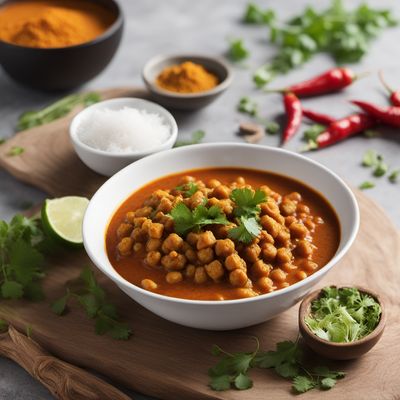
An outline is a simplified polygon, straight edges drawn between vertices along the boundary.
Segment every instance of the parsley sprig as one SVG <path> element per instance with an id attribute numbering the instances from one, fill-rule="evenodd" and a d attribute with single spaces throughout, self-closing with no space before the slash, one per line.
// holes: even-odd
<path id="1" fill-rule="evenodd" d="M 256 348 L 253 352 L 243 352 L 229 353 L 214 344 L 212 351 L 213 355 L 222 357 L 220 361 L 213 368 L 209 369 L 208 374 L 210 378 L 209 385 L 213 390 L 222 391 L 233 388 L 241 390 L 248 389 L 253 386 L 253 382 L 248 375 L 249 371 L 253 368 L 270 368 L 283 378 L 292 379 L 292 387 L 294 392 L 298 393 L 302 393 L 315 388 L 326 390 L 330 389 L 336 384 L 337 380 L 345 376 L 345 372 L 334 371 L 325 366 L 317 366 L 310 368 L 305 365 L 302 360 L 303 356 L 302 350 L 299 344 L 299 338 L 295 341 L 285 341 L 277 343 L 275 351 L 260 351 L 258 339 L 255 336 Z"/>
<path id="2" fill-rule="evenodd" d="M 44 259 L 41 250 L 41 246 L 44 241 L 44 236 L 37 220 L 25 217 L 21 215 L 16 215 L 9 224 L 5 221 L 0 221 L 0 298 L 11 299 L 18 299 L 24 297 L 33 300 L 43 299 L 43 295 L 39 281 L 44 275 L 43 267 Z"/>
<path id="3" fill-rule="evenodd" d="M 112 338 L 120 340 L 127 340 L 132 333 L 131 329 L 125 324 L 120 322 L 115 306 L 107 301 L 105 292 L 98 283 L 93 273 L 89 268 L 85 268 L 82 272 L 78 284 L 78 288 L 74 290 L 67 289 L 66 294 L 62 297 L 54 302 L 51 307 L 54 313 L 61 316 L 66 313 L 68 302 L 72 299 L 77 300 L 89 317 L 95 320 L 95 330 L 97 334 L 102 335 L 108 332 Z"/>

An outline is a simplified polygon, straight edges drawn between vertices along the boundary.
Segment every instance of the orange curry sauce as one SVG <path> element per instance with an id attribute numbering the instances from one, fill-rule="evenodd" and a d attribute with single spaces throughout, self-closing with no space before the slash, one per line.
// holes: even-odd
<path id="1" fill-rule="evenodd" d="M 147 266 L 143 260 L 143 254 L 134 252 L 130 255 L 125 257 L 119 256 L 117 250 L 118 239 L 117 234 L 117 228 L 124 220 L 126 213 L 142 207 L 144 200 L 152 194 L 156 189 L 171 189 L 177 186 L 180 179 L 187 174 L 204 181 L 212 179 L 217 179 L 225 184 L 233 181 L 239 176 L 243 176 L 247 183 L 258 189 L 261 185 L 267 185 L 276 192 L 283 195 L 296 191 L 302 195 L 302 202 L 309 206 L 312 215 L 321 217 L 325 223 L 317 225 L 313 238 L 313 243 L 317 248 L 313 254 L 313 259 L 321 268 L 333 257 L 338 247 L 340 239 L 340 227 L 338 219 L 332 207 L 322 195 L 304 184 L 291 178 L 273 173 L 255 170 L 238 168 L 209 168 L 205 169 L 190 170 L 160 178 L 139 189 L 123 202 L 112 217 L 107 230 L 105 240 L 107 254 L 112 265 L 119 274 L 128 281 L 140 287 L 142 279 L 149 278 L 156 282 L 159 286 L 154 292 L 173 297 L 200 300 L 216 300 L 218 295 L 222 295 L 224 299 L 233 299 L 241 297 L 229 282 L 214 282 L 210 280 L 204 284 L 197 284 L 190 280 L 184 280 L 178 283 L 170 284 L 165 281 L 165 271 L 162 267 L 154 268 Z M 298 282 L 294 274 L 287 277 L 287 281 L 291 284 Z"/>

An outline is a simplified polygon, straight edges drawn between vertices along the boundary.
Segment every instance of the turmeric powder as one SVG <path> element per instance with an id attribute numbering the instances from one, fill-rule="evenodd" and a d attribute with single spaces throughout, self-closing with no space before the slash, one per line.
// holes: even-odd
<path id="1" fill-rule="evenodd" d="M 115 20 L 113 13 L 101 5 L 84 0 L 21 0 L 23 1 L 12 2 L 0 8 L 0 40 L 25 47 L 46 48 L 56 48 L 76 45 L 90 41 L 103 33 Z"/>
<path id="2" fill-rule="evenodd" d="M 182 93 L 195 93 L 209 90 L 218 85 L 218 77 L 208 71 L 201 65 L 188 61 L 187 61 L 179 65 L 175 65 L 165 68 L 159 75 L 156 80 L 156 83 L 159 87 L 170 91 Z"/>

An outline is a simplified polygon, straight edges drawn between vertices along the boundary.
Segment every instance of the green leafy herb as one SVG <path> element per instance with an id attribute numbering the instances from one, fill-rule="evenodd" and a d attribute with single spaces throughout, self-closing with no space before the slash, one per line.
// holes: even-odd
<path id="1" fill-rule="evenodd" d="M 212 206 L 208 208 L 204 205 L 199 205 L 193 211 L 183 203 L 179 203 L 171 210 L 170 215 L 173 219 L 175 232 L 180 235 L 184 235 L 191 231 L 197 231 L 206 225 L 217 224 L 224 225 L 229 224 L 229 222 L 219 206 Z"/>
<path id="2" fill-rule="evenodd" d="M 19 146 L 13 146 L 8 153 L 9 156 L 16 156 L 22 154 L 24 152 L 24 148 Z"/>
<path id="3" fill-rule="evenodd" d="M 244 216 L 249 217 L 253 217 L 257 215 L 260 211 L 259 204 L 265 202 L 267 199 L 266 193 L 261 190 L 254 191 L 248 188 L 244 188 L 242 189 L 234 189 L 231 193 L 230 198 L 235 204 L 234 212 L 235 216 L 239 217 Z"/>
<path id="4" fill-rule="evenodd" d="M 6 138 L 0 138 L 0 145 L 4 144 L 6 142 Z"/>
<path id="5" fill-rule="evenodd" d="M 359 189 L 363 190 L 370 189 L 375 187 L 375 184 L 373 182 L 367 181 L 362 182 L 359 186 Z"/>
<path id="6" fill-rule="evenodd" d="M 314 124 L 312 125 L 304 131 L 303 135 L 303 139 L 308 142 L 309 141 L 316 142 L 319 135 L 326 130 L 326 127 L 322 125 L 318 124 Z"/>
<path id="7" fill-rule="evenodd" d="M 209 369 L 208 374 L 210 378 L 209 385 L 213 390 L 220 391 L 228 390 L 232 387 L 239 390 L 243 390 L 251 388 L 254 384 L 247 374 L 251 366 L 253 360 L 259 349 L 259 342 L 257 338 L 255 338 L 256 342 L 256 347 L 255 351 L 247 353 L 242 352 L 234 353 L 229 353 L 225 351 L 220 347 L 216 345 L 213 346 L 212 353 L 213 355 L 222 357 L 220 361 L 212 368 Z"/>
<path id="8" fill-rule="evenodd" d="M 313 333 L 322 339 L 334 342 L 352 342 L 361 339 L 373 331 L 379 322 L 381 313 L 381 308 L 378 302 L 369 295 L 361 292 L 355 288 L 341 288 L 329 287 L 323 289 L 320 297 L 312 302 L 311 313 L 304 321 Z"/>
<path id="9" fill-rule="evenodd" d="M 373 175 L 377 177 L 381 177 L 385 175 L 388 170 L 388 165 L 381 160 L 380 160 L 376 166 L 373 172 Z"/>
<path id="10" fill-rule="evenodd" d="M 113 338 L 119 340 L 127 340 L 132 333 L 131 329 L 125 324 L 120 322 L 118 314 L 114 305 L 108 302 L 104 291 L 98 283 L 93 273 L 89 268 L 85 268 L 82 272 L 78 284 L 78 288 L 74 291 L 67 289 L 66 294 L 62 297 L 54 302 L 51 307 L 54 313 L 58 315 L 62 315 L 66 312 L 68 303 L 71 298 L 75 298 L 85 311 L 88 317 L 95 320 L 95 330 L 97 334 L 102 335 L 107 333 Z"/>
<path id="11" fill-rule="evenodd" d="M 284 23 L 278 23 L 273 19 L 269 22 L 270 28 L 270 42 L 278 46 L 278 52 L 271 62 L 259 68 L 255 73 L 253 78 L 258 87 L 264 86 L 278 73 L 286 73 L 309 60 L 316 54 L 320 52 L 328 53 L 339 63 L 348 63 L 357 62 L 368 52 L 371 41 L 375 38 L 385 29 L 397 24 L 390 11 L 373 8 L 364 3 L 354 9 L 349 10 L 344 7 L 344 2 L 340 0 L 333 0 L 330 7 L 320 11 L 309 5 L 303 12 Z M 257 24 L 261 19 L 258 8 L 248 7 L 250 20 Z"/>
<path id="12" fill-rule="evenodd" d="M 230 44 L 228 53 L 230 58 L 234 61 L 241 61 L 245 59 L 249 56 L 250 52 L 249 51 L 246 47 L 244 43 L 243 39 L 235 39 L 230 41 Z"/>
<path id="13" fill-rule="evenodd" d="M 101 100 L 100 94 L 93 92 L 92 93 L 82 94 L 76 94 L 70 95 L 61 99 L 47 107 L 41 110 L 35 111 L 29 111 L 22 114 L 19 118 L 17 124 L 17 130 L 21 131 L 51 122 L 66 115 L 75 107 L 80 104 L 88 106 Z"/>
<path id="14" fill-rule="evenodd" d="M 198 191 L 198 187 L 195 183 L 191 182 L 188 182 L 188 183 L 176 187 L 175 190 L 177 190 L 183 193 L 184 197 L 190 197 Z"/>
<path id="15" fill-rule="evenodd" d="M 201 130 L 198 130 L 194 132 L 193 131 L 191 140 L 187 141 L 177 141 L 174 146 L 175 147 L 180 147 L 188 145 L 192 145 L 201 143 L 206 134 L 205 135 L 205 131 Z"/>
<path id="16" fill-rule="evenodd" d="M 275 20 L 275 15 L 274 11 L 270 9 L 266 10 L 262 10 L 259 6 L 253 3 L 248 3 L 243 19 L 244 22 L 250 24 L 264 24 L 268 25 Z"/>
<path id="17" fill-rule="evenodd" d="M 398 178 L 400 174 L 400 169 L 399 169 L 392 171 L 388 177 L 388 180 L 392 183 L 396 183 L 398 180 Z"/>
<path id="18" fill-rule="evenodd" d="M 252 116 L 256 116 L 258 111 L 258 103 L 252 100 L 248 97 L 242 97 L 240 100 L 237 108 L 239 112 L 245 113 L 250 115 Z"/>
<path id="19" fill-rule="evenodd" d="M 27 218 L 17 214 L 10 222 L 0 221 L 0 298 L 13 299 L 24 297 L 34 300 L 38 300 L 44 298 L 38 281 L 44 276 L 42 267 L 44 261 L 43 256 L 40 251 L 40 247 L 44 240 L 44 236 L 36 220 Z"/>
<path id="20" fill-rule="evenodd" d="M 326 390 L 330 389 L 336 384 L 337 380 L 345 376 L 344 372 L 333 371 L 325 366 L 318 366 L 310 369 L 303 364 L 302 359 L 302 351 L 299 345 L 298 338 L 295 342 L 287 341 L 277 343 L 275 351 L 269 351 L 265 352 L 259 350 L 259 340 L 255 338 L 257 344 L 255 352 L 245 352 L 229 353 L 225 351 L 218 346 L 214 345 L 212 353 L 216 356 L 222 357 L 218 364 L 209 370 L 210 386 L 213 390 L 221 391 L 233 388 L 241 390 L 252 388 L 253 383 L 247 372 L 252 368 L 273 368 L 275 372 L 283 378 L 292 379 L 292 388 L 297 393 L 302 393 L 315 388 Z"/>
<path id="21" fill-rule="evenodd" d="M 382 158 L 382 157 L 377 154 L 376 151 L 372 150 L 367 150 L 364 154 L 362 160 L 362 166 L 368 167 L 372 167 L 377 165 Z"/>
<path id="22" fill-rule="evenodd" d="M 279 132 L 280 128 L 280 125 L 277 123 L 272 121 L 268 121 L 265 125 L 266 132 L 271 135 L 273 135 Z"/>
<path id="23" fill-rule="evenodd" d="M 243 216 L 239 218 L 239 225 L 236 227 L 229 230 L 228 233 L 229 238 L 238 241 L 248 244 L 256 237 L 260 234 L 261 228 L 256 218 L 252 217 L 245 217 Z"/>

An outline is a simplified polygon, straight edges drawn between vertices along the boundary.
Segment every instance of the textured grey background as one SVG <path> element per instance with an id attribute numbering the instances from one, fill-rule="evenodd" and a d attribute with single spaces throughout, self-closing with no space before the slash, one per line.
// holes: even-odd
<path id="1" fill-rule="evenodd" d="M 241 140 L 233 134 L 244 117 L 234 112 L 240 96 L 249 95 L 258 100 L 266 117 L 274 118 L 283 112 L 279 96 L 274 95 L 266 96 L 254 90 L 250 77 L 253 69 L 267 60 L 275 50 L 266 42 L 266 28 L 240 25 L 240 18 L 247 0 L 202 0 L 198 1 L 178 0 L 120 0 L 126 16 L 125 34 L 119 51 L 107 70 L 86 86 L 93 89 L 129 85 L 141 85 L 140 71 L 144 63 L 151 57 L 160 53 L 195 52 L 220 55 L 226 51 L 228 37 L 243 37 L 252 51 L 251 56 L 245 67 L 236 67 L 234 83 L 229 91 L 210 107 L 196 113 L 176 114 L 181 138 L 187 137 L 195 129 L 203 129 L 207 132 L 206 141 L 212 142 Z M 354 138 L 334 147 L 307 155 L 329 167 L 355 186 L 366 180 L 371 180 L 370 171 L 360 166 L 360 160 L 365 150 L 372 148 L 380 152 L 391 166 L 400 168 L 400 130 L 385 130 L 382 137 L 371 139 L 362 137 Z M 30 91 L 14 84 L 0 70 L 0 138 L 13 135 L 16 120 L 20 112 L 46 105 L 58 97 Z M 373 71 L 383 68 L 388 81 L 400 88 L 400 27 L 386 31 L 373 45 L 367 57 L 353 68 L 358 72 Z M 339 117 L 349 112 L 350 107 L 346 101 L 352 98 L 360 98 L 385 104 L 386 96 L 375 73 L 342 93 L 305 101 L 306 105 Z M 18 366 L 6 359 L 0 359 L 0 400 L 51 399 L 50 394 Z M 45 194 L 16 180 L 0 169 L 0 219 L 7 219 L 30 202 L 37 203 L 45 198 Z M 400 228 L 400 185 L 389 184 L 386 178 L 380 178 L 375 189 L 369 190 L 367 194 L 377 201 Z M 279 87 L 307 78 L 333 65 L 329 58 L 321 55 L 289 75 L 276 79 L 273 85 Z M 280 0 L 260 1 L 260 4 L 273 7 L 284 18 L 302 10 L 305 4 L 311 3 L 321 8 L 328 4 L 328 0 Z M 379 7 L 391 7 L 400 19 L 400 3 L 392 0 L 370 0 L 369 4 Z M 278 144 L 278 137 L 265 137 L 262 144 L 274 146 Z M 301 140 L 293 140 L 287 147 L 292 150 L 299 150 Z M 359 1 L 345 1 L 349 5 L 357 5 Z M 43 149 L 44 158 L 47 152 Z"/>

